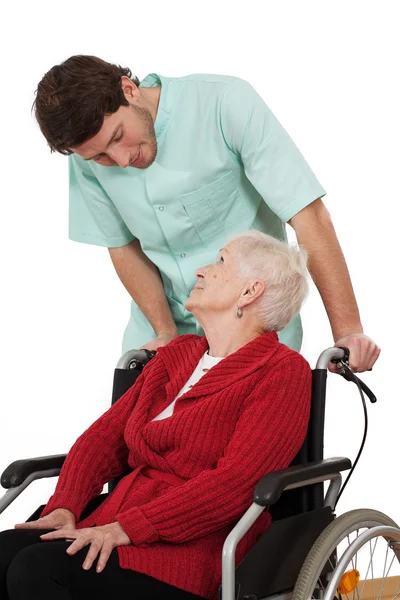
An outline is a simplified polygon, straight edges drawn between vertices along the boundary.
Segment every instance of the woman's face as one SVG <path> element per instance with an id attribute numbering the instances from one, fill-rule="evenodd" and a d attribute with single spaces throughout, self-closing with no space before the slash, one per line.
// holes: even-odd
<path id="1" fill-rule="evenodd" d="M 191 292 L 189 297 L 185 304 L 186 309 L 192 312 L 198 309 L 219 312 L 228 312 L 236 309 L 239 296 L 243 286 L 243 281 L 238 278 L 238 259 L 236 249 L 237 243 L 232 242 L 219 251 L 214 263 L 197 269 L 195 273 L 197 281 Z"/>

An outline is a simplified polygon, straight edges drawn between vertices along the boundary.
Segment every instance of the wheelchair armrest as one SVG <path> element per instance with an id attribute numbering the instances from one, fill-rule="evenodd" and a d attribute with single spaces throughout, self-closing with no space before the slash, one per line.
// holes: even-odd
<path id="1" fill-rule="evenodd" d="M 286 469 L 269 473 L 262 478 L 257 485 L 254 494 L 254 502 L 261 506 L 269 506 L 276 503 L 285 489 L 309 485 L 329 479 L 336 474 L 351 468 L 351 461 L 347 458 L 332 458 L 293 466 Z"/>
<path id="2" fill-rule="evenodd" d="M 31 475 L 35 473 L 51 470 L 60 470 L 65 460 L 66 456 L 64 453 L 59 455 L 54 455 L 17 460 L 10 464 L 4 471 L 1 476 L 1 486 L 6 489 L 18 487 L 20 485 Z M 47 477 L 44 473 L 42 477 Z"/>

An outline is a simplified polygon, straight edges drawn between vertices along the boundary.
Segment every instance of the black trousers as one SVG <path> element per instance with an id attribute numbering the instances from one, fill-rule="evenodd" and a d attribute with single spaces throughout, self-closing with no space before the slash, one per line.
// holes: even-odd
<path id="1" fill-rule="evenodd" d="M 112 600 L 116 598 L 123 600 L 200 600 L 200 596 L 195 595 L 140 573 L 119 568 L 117 549 L 113 550 L 103 571 L 97 574 L 96 569 L 97 559 L 89 570 L 85 571 L 82 566 L 90 546 L 83 548 L 74 555 L 67 555 L 66 550 L 71 543 L 62 540 L 42 541 L 39 536 L 51 530 L 15 530 L 0 531 L 0 600 L 90 600 L 94 597 L 98 600 Z"/>

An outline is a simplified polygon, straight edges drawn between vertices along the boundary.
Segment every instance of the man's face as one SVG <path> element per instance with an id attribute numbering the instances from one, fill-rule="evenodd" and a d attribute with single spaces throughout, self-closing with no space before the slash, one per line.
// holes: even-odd
<path id="1" fill-rule="evenodd" d="M 116 113 L 105 116 L 101 130 L 92 138 L 79 146 L 70 149 L 86 160 L 91 160 L 103 166 L 119 166 L 123 168 L 130 166 L 141 169 L 147 168 L 154 162 L 157 152 L 157 144 L 153 119 L 150 112 L 147 108 L 130 104 L 129 106 L 121 106 Z"/>

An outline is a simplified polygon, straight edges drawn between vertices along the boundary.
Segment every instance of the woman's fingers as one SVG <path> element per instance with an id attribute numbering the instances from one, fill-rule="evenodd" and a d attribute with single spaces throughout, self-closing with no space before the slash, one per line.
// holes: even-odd
<path id="1" fill-rule="evenodd" d="M 68 538 L 75 539 L 78 534 L 78 530 L 76 530 L 63 528 L 55 531 L 54 531 L 41 535 L 40 538 L 45 540 L 46 541 L 56 539 Z"/>
<path id="2" fill-rule="evenodd" d="M 83 564 L 83 569 L 88 570 L 90 569 L 93 563 L 100 551 L 102 547 L 102 542 L 103 541 L 98 538 L 94 538 L 96 539 L 91 540 L 90 547 Z"/>
<path id="3" fill-rule="evenodd" d="M 48 523 L 44 522 L 42 522 L 44 521 L 40 519 L 38 520 L 29 522 L 21 523 L 14 525 L 14 528 L 19 529 L 40 529 L 51 528 Z"/>
<path id="4" fill-rule="evenodd" d="M 69 528 L 64 528 L 40 535 L 40 538 L 45 541 L 60 539 L 64 539 L 72 542 L 66 551 L 69 555 L 73 555 L 86 546 L 90 545 L 88 552 L 83 563 L 83 569 L 88 570 L 91 568 L 96 558 L 99 557 L 97 564 L 96 571 L 100 572 L 104 569 L 113 549 L 116 545 L 115 540 L 111 535 L 104 535 L 104 531 L 100 531 L 96 528 L 91 528 L 76 530 Z"/>
<path id="5" fill-rule="evenodd" d="M 102 571 L 106 565 L 107 562 L 115 546 L 114 545 L 110 540 L 106 541 L 105 541 L 101 549 L 100 555 L 97 564 L 96 570 L 98 573 Z"/>

